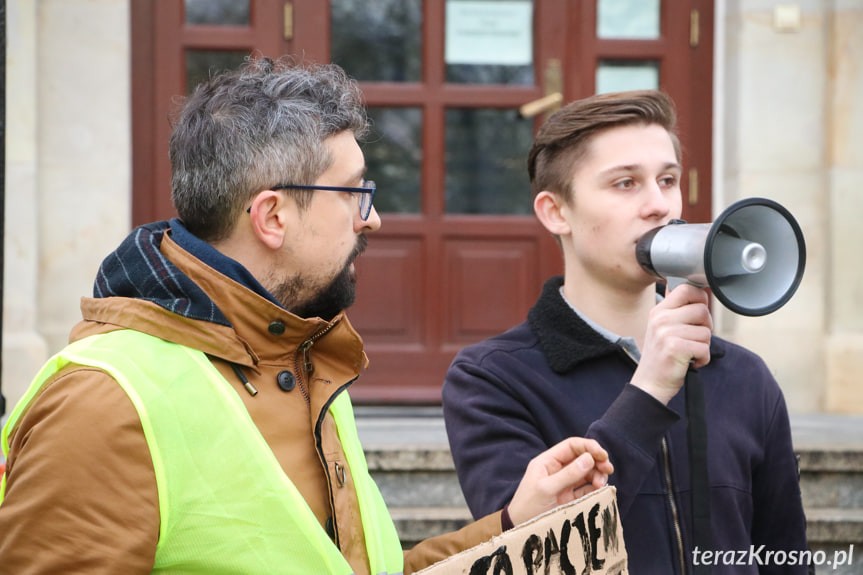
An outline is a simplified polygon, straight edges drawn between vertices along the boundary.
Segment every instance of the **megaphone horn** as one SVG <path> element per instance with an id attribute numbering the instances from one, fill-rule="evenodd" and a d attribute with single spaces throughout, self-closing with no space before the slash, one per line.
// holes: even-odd
<path id="1" fill-rule="evenodd" d="M 729 309 L 741 315 L 756 316 L 769 314 L 787 303 L 800 284 L 805 266 L 805 243 L 801 229 L 789 211 L 774 201 L 763 198 L 748 198 L 732 204 L 711 224 L 688 224 L 681 220 L 674 220 L 667 225 L 653 228 L 637 241 L 636 256 L 643 268 L 653 275 L 668 280 L 670 287 L 685 281 L 700 287 L 710 287 L 717 299 Z"/>

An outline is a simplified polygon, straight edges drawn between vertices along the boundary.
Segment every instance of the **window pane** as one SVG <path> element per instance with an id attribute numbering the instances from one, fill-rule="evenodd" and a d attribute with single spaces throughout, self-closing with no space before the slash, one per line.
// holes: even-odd
<path id="1" fill-rule="evenodd" d="M 374 202 L 377 212 L 417 213 L 421 211 L 420 191 L 421 187 L 422 143 L 422 111 L 418 108 L 396 108 L 370 107 L 368 111 L 371 128 L 362 145 L 367 167 L 367 178 L 375 181 L 377 186 Z"/>
<path id="2" fill-rule="evenodd" d="M 597 37 L 602 38 L 627 39 L 656 39 L 660 37 L 660 0 L 599 0 L 597 8 Z"/>
<path id="3" fill-rule="evenodd" d="M 249 0 L 185 0 L 185 20 L 187 24 L 196 25 L 248 26 L 250 22 L 249 13 Z"/>
<path id="4" fill-rule="evenodd" d="M 222 51 L 186 50 L 186 83 L 187 93 L 191 93 L 197 84 L 207 79 L 214 73 L 239 67 L 248 55 L 247 51 Z"/>
<path id="5" fill-rule="evenodd" d="M 526 161 L 533 137 L 533 121 L 518 119 L 516 110 L 478 109 L 448 109 L 445 116 L 446 128 L 445 166 L 446 170 L 446 212 L 465 214 L 532 214 L 532 203 Z"/>
<path id="6" fill-rule="evenodd" d="M 532 65 L 522 66 L 478 65 L 446 65 L 446 82 L 453 83 L 494 84 L 529 85 L 534 85 L 534 71 Z"/>
<path id="7" fill-rule="evenodd" d="M 602 93 L 644 89 L 659 89 L 659 61 L 619 61 L 606 60 L 600 62 L 596 72 L 596 93 Z"/>
<path id="8" fill-rule="evenodd" d="M 509 84 L 534 85 L 533 54 L 533 2 L 529 0 L 448 0 L 446 4 L 446 32 L 445 49 L 446 81 L 452 83 Z"/>
<path id="9" fill-rule="evenodd" d="M 422 21 L 421 0 L 331 0 L 331 58 L 333 62 L 343 67 L 350 76 L 361 81 L 380 81 L 415 82 L 421 79 L 421 25 Z"/>

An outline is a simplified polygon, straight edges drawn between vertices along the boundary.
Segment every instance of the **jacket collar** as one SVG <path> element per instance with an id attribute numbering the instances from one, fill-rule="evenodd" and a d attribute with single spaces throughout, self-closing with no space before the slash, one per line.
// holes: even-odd
<path id="1" fill-rule="evenodd" d="M 134 329 L 177 343 L 191 347 L 236 364 L 251 367 L 261 363 L 281 363 L 292 360 L 299 346 L 313 340 L 316 356 L 330 355 L 357 372 L 368 363 L 361 340 L 343 312 L 330 322 L 317 318 L 299 318 L 248 286 L 206 264 L 173 241 L 166 221 L 139 228 L 102 264 L 94 291 L 95 298 L 82 298 L 83 322 L 73 329 L 72 340 L 108 330 L 121 328 Z"/>
<path id="2" fill-rule="evenodd" d="M 559 292 L 564 280 L 563 276 L 554 276 L 546 282 L 539 298 L 528 314 L 528 323 L 539 341 L 550 367 L 555 373 L 562 374 L 569 372 L 582 362 L 614 353 L 619 349 L 617 345 L 601 335 L 585 323 L 564 301 Z"/>
<path id="3" fill-rule="evenodd" d="M 549 366 L 555 373 L 564 374 L 574 369 L 583 362 L 620 352 L 620 346 L 598 333 L 585 322 L 569 306 L 560 295 L 560 289 L 564 282 L 563 276 L 555 276 L 546 281 L 540 296 L 528 314 L 528 322 L 531 329 L 538 339 Z M 724 356 L 724 349 L 718 338 L 714 337 L 711 341 L 711 360 Z"/>

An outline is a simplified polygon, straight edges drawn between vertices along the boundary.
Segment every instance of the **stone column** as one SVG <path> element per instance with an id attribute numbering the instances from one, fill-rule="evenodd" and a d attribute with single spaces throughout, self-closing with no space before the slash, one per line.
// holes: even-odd
<path id="1" fill-rule="evenodd" d="M 8 0 L 7 163 L 3 362 L 3 390 L 12 405 L 21 396 L 42 362 L 66 343 L 70 328 L 80 319 L 79 298 L 92 293 L 92 285 L 99 263 L 129 231 L 131 215 L 130 40 L 128 0 L 106 0 L 99 2 L 80 0 Z"/>
<path id="2" fill-rule="evenodd" d="M 28 383 L 46 357 L 46 345 L 37 327 L 38 311 L 38 269 L 39 235 L 37 115 L 37 52 L 36 48 L 37 10 L 35 0 L 7 0 L 6 5 L 7 45 L 6 118 L 5 231 L 3 305 L 3 392 L 7 400 L 7 412 L 11 409 L 24 392 Z"/>
<path id="3" fill-rule="evenodd" d="M 129 231 L 131 215 L 130 37 L 128 1 L 42 0 L 39 4 L 39 176 L 41 231 L 39 300 L 40 328 L 52 352 L 65 345 L 70 327 L 80 319 L 79 304 L 81 296 L 90 296 L 98 265 Z"/>
<path id="4" fill-rule="evenodd" d="M 785 28 L 776 21 L 776 2 L 761 0 L 743 0 L 717 3 L 726 10 L 725 93 L 726 109 L 716 112 L 723 114 L 725 171 L 723 181 L 725 205 L 746 197 L 767 197 L 780 203 L 792 213 L 801 225 L 807 245 L 807 264 L 803 282 L 791 301 L 772 315 L 749 319 L 722 310 L 723 335 L 760 354 L 775 373 L 792 411 L 819 411 L 824 407 L 826 384 L 824 352 L 829 265 L 829 181 L 825 150 L 828 135 L 825 120 L 830 72 L 827 66 L 829 3 L 813 0 L 793 3 L 800 11 L 799 27 Z"/>
<path id="5" fill-rule="evenodd" d="M 860 249 L 863 244 L 863 4 L 858 0 L 835 0 L 832 4 L 835 8 L 827 24 L 829 65 L 828 91 L 827 156 L 829 166 L 826 197 L 829 203 L 829 237 L 831 253 L 827 287 L 830 300 L 828 324 L 829 336 L 826 342 L 827 385 L 826 406 L 828 411 L 863 414 L 863 254 Z"/>

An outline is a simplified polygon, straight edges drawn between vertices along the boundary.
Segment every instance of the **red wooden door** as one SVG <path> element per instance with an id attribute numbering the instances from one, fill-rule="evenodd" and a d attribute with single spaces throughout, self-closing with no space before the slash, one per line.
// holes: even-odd
<path id="1" fill-rule="evenodd" d="M 184 0 L 133 0 L 134 223 L 171 217 L 167 155 L 168 115 L 173 97 L 184 92 L 211 67 L 231 67 L 254 49 L 267 55 L 290 54 L 314 62 L 337 62 L 361 83 L 373 126 L 363 146 L 371 178 L 379 184 L 375 203 L 384 223 L 357 264 L 358 301 L 348 314 L 365 341 L 372 365 L 351 392 L 356 402 L 438 403 L 443 375 L 457 350 L 522 322 L 546 278 L 561 271 L 559 248 L 535 220 L 525 166 L 532 135 L 545 116 L 522 118 L 517 110 L 524 104 L 559 91 L 564 102 L 610 87 L 659 87 L 671 93 L 679 107 L 686 168 L 698 190 L 685 177 L 685 192 L 690 199 L 684 215 L 692 221 L 709 221 L 712 66 L 712 0 L 608 0 L 292 0 Z M 635 10 L 643 25 L 629 28 Z"/>

